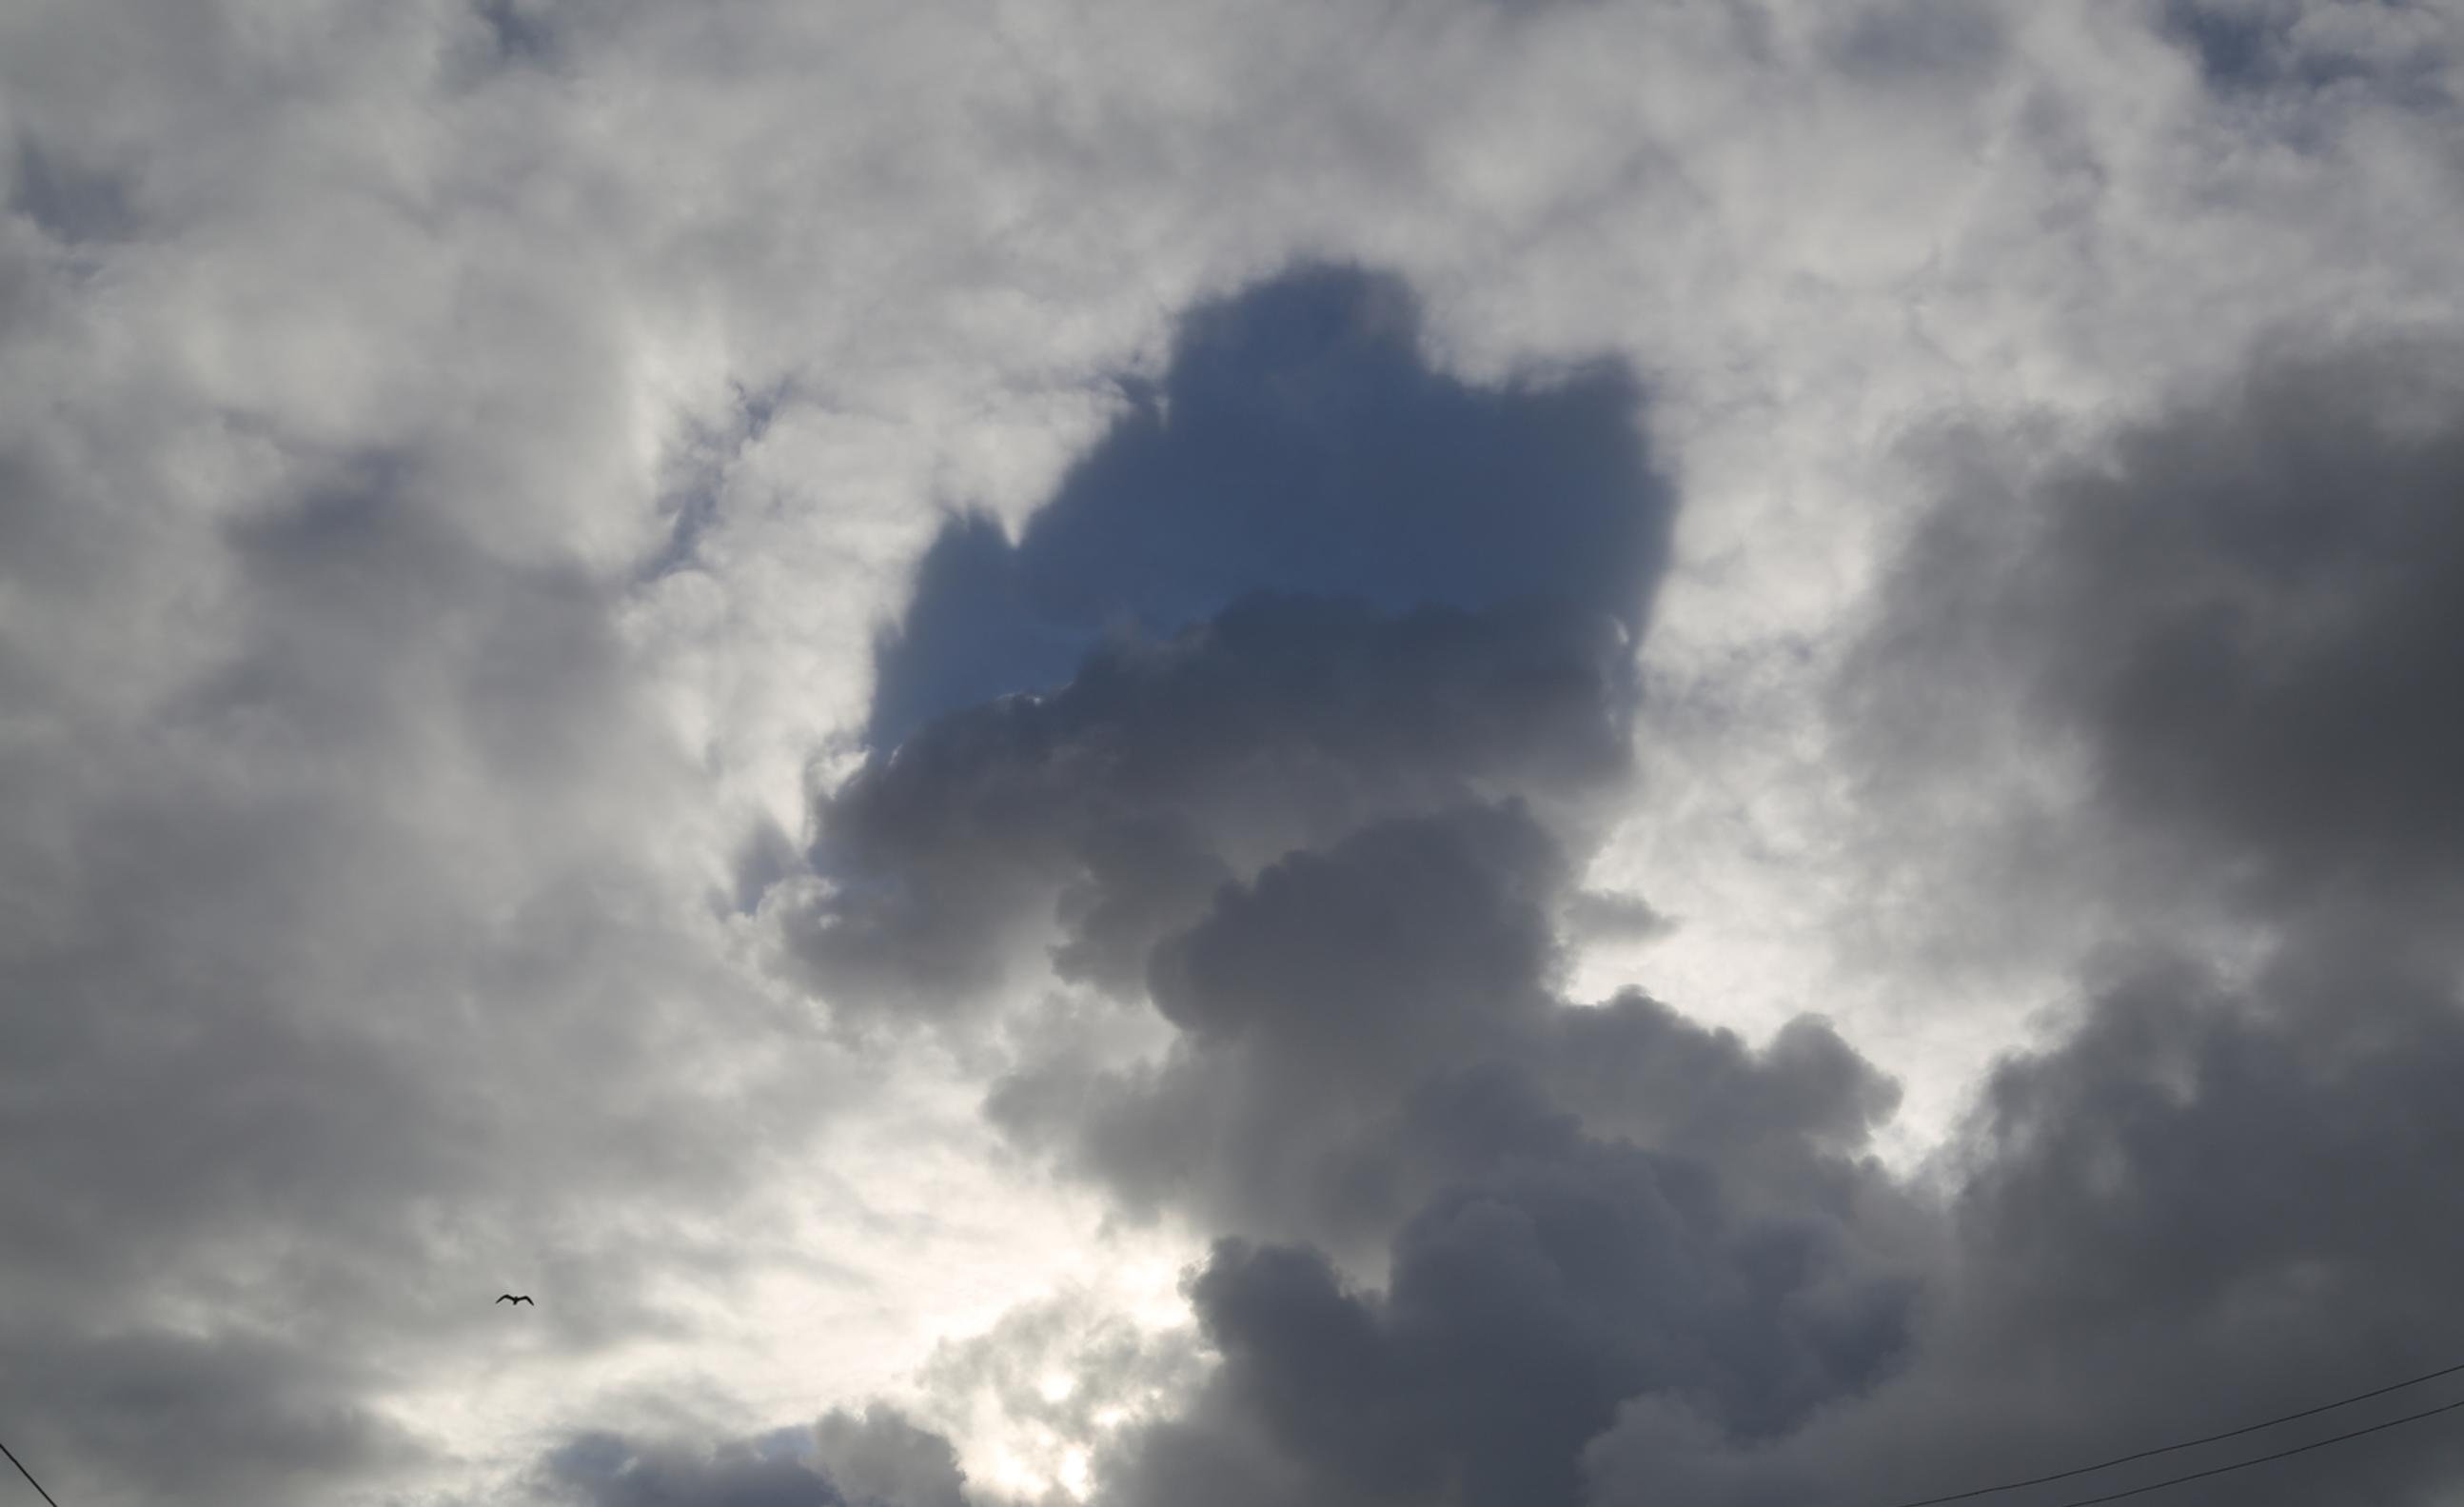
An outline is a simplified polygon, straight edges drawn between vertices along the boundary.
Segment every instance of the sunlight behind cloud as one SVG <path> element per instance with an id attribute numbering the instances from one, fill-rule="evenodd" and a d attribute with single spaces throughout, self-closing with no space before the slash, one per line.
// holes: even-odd
<path id="1" fill-rule="evenodd" d="M 1877 1500 L 2145 1431 L 2187 1396 L 2264 1407 L 2453 1345 L 2454 943 L 2464 263 L 2464 19 L 2448 0 L 2112 0 L 2016 9 L 1935 0 L 1180 0 L 1097 12 L 1045 1 L 29 0 L 0 10 L 0 1419 L 11 1448 L 78 1506 L 973 1507 L 1777 1502 L 1849 1481 Z M 2335 1489 L 2391 1502 L 2446 1489 L 2453 1454 L 2390 1440 Z M 2321 1476 L 2243 1477 L 2218 1504 L 2316 1500 Z"/>

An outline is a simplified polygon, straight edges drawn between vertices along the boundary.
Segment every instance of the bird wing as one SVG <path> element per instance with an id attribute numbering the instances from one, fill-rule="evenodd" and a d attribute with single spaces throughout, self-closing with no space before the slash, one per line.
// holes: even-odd
<path id="1" fill-rule="evenodd" d="M 495 1301 L 498 1303 L 517 1300 L 512 1294 L 503 1294 Z"/>
<path id="2" fill-rule="evenodd" d="M 535 1299 L 528 1296 L 524 1295 L 517 1299 L 517 1302 L 530 1303 L 536 1306 Z"/>

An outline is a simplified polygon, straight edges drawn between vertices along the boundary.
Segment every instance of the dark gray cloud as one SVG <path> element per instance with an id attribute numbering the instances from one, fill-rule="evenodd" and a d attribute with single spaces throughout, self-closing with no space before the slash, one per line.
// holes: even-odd
<path id="1" fill-rule="evenodd" d="M 1539 1006 L 1556 951 L 1544 901 L 1564 883 L 1561 858 L 1541 831 L 1516 809 L 1470 808 L 1434 817 L 1383 822 L 1327 851 L 1293 853 L 1261 874 L 1254 884 L 1223 893 L 1205 919 L 1157 950 L 1149 975 L 1155 1004 L 1186 1038 L 1202 1047 L 1257 1039 L 1287 1045 L 1295 1061 L 1320 1062 L 1347 1080 L 1376 1074 L 1413 1075 L 1420 1052 L 1438 1059 L 1484 1053 L 1491 1023 L 1511 1024 Z"/>
<path id="2" fill-rule="evenodd" d="M 1197 1484 L 1178 1479 L 1187 1430 L 1215 1429 L 1264 1441 L 1315 1483 L 1310 1500 L 1405 1501 L 1439 1496 L 1472 1503 L 1577 1501 L 1581 1451 L 1628 1398 L 1667 1394 L 1748 1442 L 1792 1428 L 1814 1407 L 1856 1392 L 1880 1377 L 1905 1341 L 1909 1283 L 1874 1272 L 1825 1220 L 1741 1218 L 1724 1203 L 1718 1174 L 1705 1164 L 1582 1138 L 1570 1119 L 1526 1103 L 1521 1145 L 1500 1172 L 1445 1189 L 1399 1231 L 1382 1295 L 1351 1292 L 1323 1255 L 1302 1248 L 1220 1245 L 1190 1294 L 1223 1363 L 1192 1413 L 1164 1429 L 1126 1465 L 1132 1500 L 1186 1500 Z"/>
<path id="3" fill-rule="evenodd" d="M 1892 770 L 1874 789 L 1960 803 L 2000 777 L 1975 761 L 2053 742 L 2075 756 L 2085 785 L 2064 820 L 2119 893 L 2095 896 L 2001 863 L 2002 824 L 1936 878 L 1947 909 L 2086 910 L 2102 948 L 2080 971 L 2077 1014 L 2056 1046 L 2004 1063 L 1942 1166 L 1948 1197 L 1902 1370 L 1776 1445 L 1753 1450 L 1700 1410 L 1639 1403 L 1591 1449 L 1595 1500 L 1639 1503 L 1676 1484 L 1704 1503 L 1812 1502 L 1849 1478 L 1876 1499 L 1930 1495 L 2080 1462 L 2288 1410 L 2452 1363 L 2464 1340 L 2437 1288 L 2464 1235 L 2448 1150 L 2457 1132 L 2446 1083 L 2464 1041 L 2452 912 L 2464 856 L 2455 812 L 2456 601 L 2464 546 L 2450 501 L 2464 489 L 2464 370 L 2452 347 L 2401 342 L 2266 358 L 2237 386 L 2128 429 L 2094 454 L 2029 467 L 1969 446 L 1888 586 L 1875 632 L 1852 668 L 1853 742 Z M 2428 1424 L 2290 1465 L 2180 1489 L 2184 1502 L 2428 1501 L 2451 1493 L 2464 1463 L 2452 1432 Z M 2395 1398 L 2246 1447 L 2149 1464 L 2078 1486 L 2108 1490 L 2382 1420 L 2454 1395 L 2452 1389 Z M 2242 962 L 2220 962 L 2185 938 L 2189 918 L 2233 931 Z M 1978 852 L 2007 882 L 1990 903 L 1958 893 Z"/>
<path id="4" fill-rule="evenodd" d="M 1066 1055 L 1023 1070 L 996 1092 L 993 1112 L 1020 1137 L 1054 1145 L 1138 1210 L 1194 1209 L 1204 1227 L 1322 1243 L 1368 1256 L 1440 1186 L 1490 1165 L 1517 1141 L 1526 1098 L 1606 1134 L 1714 1159 L 1776 1202 L 1795 1202 L 1854 1172 L 1828 1158 L 1855 1153 L 1897 1093 L 1820 1023 L 1802 1021 L 1757 1054 L 1636 991 L 1595 1008 L 1572 1008 L 1558 994 L 1561 956 L 1555 922 L 1571 887 L 1567 858 L 1546 831 L 1518 808 L 1473 807 L 1378 824 L 1321 851 L 1296 853 L 1217 898 L 1213 910 L 1154 954 L 1153 998 L 1181 1035 L 1161 1062 L 1108 1071 Z"/>
<path id="5" fill-rule="evenodd" d="M 1963 760 L 2008 738 L 2064 741 L 2090 781 L 2073 823 L 2096 844 L 2156 853 L 2153 873 L 2251 933 L 2255 974 L 2200 960 L 2105 898 L 2098 923 L 2113 941 L 2062 1040 L 2000 1069 L 1930 1184 L 1898 1184 L 1858 1157 L 1895 1092 L 1828 1028 L 1802 1021 L 1754 1053 L 1639 994 L 1584 1009 L 1559 999 L 1559 935 L 1573 879 L 1558 836 L 1507 803 L 1393 817 L 1271 863 L 1152 953 L 1150 993 L 1178 1037 L 1162 1060 L 1123 1070 L 1059 1058 L 1018 1075 L 993 1101 L 995 1116 L 1141 1208 L 1229 1233 L 1189 1289 L 1221 1365 L 1180 1416 L 1139 1433 L 1105 1462 L 1109 1501 L 1534 1501 L 1788 1503 L 1951 1491 L 2244 1421 L 2446 1363 L 2464 1340 L 2436 1296 L 2464 1230 L 2442 1148 L 2457 1135 L 2444 1085 L 2464 1039 L 2449 916 L 2463 849 L 2453 813 L 2459 537 L 2464 384 L 2446 351 L 2412 344 L 2263 363 L 2235 391 L 2137 426 L 2091 460 L 2060 460 L 2002 490 L 1955 490 L 1915 539 L 1843 705 L 1871 718 L 1855 743 L 1920 786 L 1974 778 Z M 2236 1501 L 2423 1500 L 2453 1483 L 2464 1456 L 2434 1429 L 2380 1440 L 2370 1453 L 2190 1489 L 2185 1501 Z M 2055 884 L 1958 898 L 1959 906 L 2091 904 Z"/>
<path id="6" fill-rule="evenodd" d="M 2255 1351 L 2254 1336 L 2234 1333 L 2236 1305 L 2273 1300 L 2304 1308 L 2268 1341 L 2331 1341 L 2341 1329 L 2359 1346 L 2429 1352 L 2464 1341 L 2464 1326 L 2435 1318 L 2431 1295 L 2464 1240 L 2464 1199 L 2447 1187 L 2441 1148 L 2453 1144 L 2459 1112 L 2441 1088 L 2464 1059 L 2464 1021 L 2453 978 L 2391 958 L 2369 940 L 2309 935 L 2291 941 L 2256 983 L 2240 988 L 2179 959 L 2133 968 L 2102 990 L 2081 1030 L 2057 1052 L 2008 1065 L 1991 1082 L 1982 1106 L 1986 1159 L 1964 1191 L 1961 1212 L 1971 1250 L 1985 1258 L 2013 1313 L 2057 1311 L 2073 1321 L 2101 1327 L 2166 1322 Z"/>
<path id="7" fill-rule="evenodd" d="M 832 891 L 791 918 L 792 937 L 833 1001 L 853 1011 L 889 1005 L 942 1011 L 996 980 L 1023 944 L 1052 939 L 1066 973 L 1121 990 L 1142 983 L 1146 947 L 1199 915 L 1221 881 L 1249 873 L 1294 846 L 1326 840 L 1384 814 L 1437 809 L 1485 793 L 1526 790 L 1563 802 L 1603 791 L 1625 767 L 1633 692 L 1629 646 L 1612 620 L 1540 604 L 1481 612 L 1431 606 L 1390 616 L 1353 601 L 1259 595 L 1164 643 L 1121 638 L 1091 654 L 1075 680 L 1044 698 L 1014 697 L 944 719 L 856 776 L 823 805 L 817 861 Z"/>
<path id="8" fill-rule="evenodd" d="M 2445 905 L 2464 867 L 2464 361 L 2453 348 L 2414 344 L 2275 358 L 2238 390 L 2123 434 L 2092 463 L 2060 463 L 2015 498 L 1981 457 L 1965 460 L 1963 493 L 1918 531 L 1851 687 L 1870 758 L 1901 782 L 1972 779 L 1937 762 L 1985 752 L 1977 732 L 2007 717 L 2016 738 L 2080 752 L 2111 844 L 2168 854 L 2168 878 L 2278 911 L 2345 898 L 2374 908 Z"/>
<path id="9" fill-rule="evenodd" d="M 1634 691 L 1631 657 L 1664 552 L 1671 499 L 1639 440 L 1637 383 L 1609 364 L 1551 383 L 1482 389 L 1435 372 L 1422 355 L 1416 300 L 1398 280 L 1346 268 L 1304 267 L 1187 316 L 1166 373 L 1077 465 L 1013 548 L 983 520 L 954 521 L 925 554 L 902 628 L 880 645 L 870 765 L 819 807 L 814 862 L 826 889 L 789 916 L 791 936 L 834 1004 L 856 1012 L 887 1006 L 936 1014 L 993 984 L 1032 942 L 1050 942 L 1066 977 L 1133 993 L 1153 943 L 1197 918 L 1221 883 L 1378 817 L 1512 792 L 1565 799 L 1604 787 L 1622 768 Z"/>
<path id="10" fill-rule="evenodd" d="M 1549 1008 L 1556 953 L 1546 903 L 1562 878 L 1563 859 L 1543 831 L 1520 811 L 1476 808 L 1374 826 L 1324 853 L 1299 852 L 1267 868 L 1251 886 L 1223 891 L 1201 921 L 1165 943 L 1154 958 L 1155 1003 L 1182 1034 L 1164 1063 L 1105 1073 L 1066 1058 L 1030 1069 L 1000 1089 L 993 1109 L 1018 1135 L 1060 1141 L 1136 1208 L 1195 1204 L 1210 1228 L 1350 1240 L 1382 1235 L 1410 1203 L 1392 1142 L 1410 1091 L 1437 1075 L 1515 1051 Z"/>
<path id="11" fill-rule="evenodd" d="M 960 994 L 1057 921 L 1059 970 L 1151 1002 L 1176 1037 L 1161 1058 L 1122 1066 L 1034 1042 L 988 1107 L 1011 1136 L 1105 1186 L 1124 1208 L 1265 1243 L 1223 1245 L 1190 1291 L 1224 1365 L 1187 1412 L 1114 1453 L 1115 1490 L 1133 1499 L 1402 1500 L 1444 1487 L 1476 1503 L 1573 1501 L 1583 1447 L 1632 1396 L 1679 1396 L 1738 1434 L 1760 1438 L 1879 1380 L 1905 1341 L 1915 1286 L 1899 1263 L 1913 1216 L 1863 1153 L 1897 1089 L 1813 1019 L 1756 1053 L 1636 992 L 1589 1009 L 1562 998 L 1567 930 L 1652 913 L 1605 905 L 1578 883 L 1599 826 L 1591 806 L 1627 773 L 1634 648 L 1666 508 L 1633 442 L 1630 386 L 1558 397 L 1472 395 L 1421 369 L 1400 291 L 1359 275 L 1306 272 L 1192 317 L 1161 395 L 1099 446 L 1012 553 L 961 524 L 935 546 L 904 638 L 884 652 L 885 711 L 961 655 L 935 635 L 960 611 L 969 636 L 1029 638 L 980 620 L 1004 596 L 1092 604 L 1046 618 L 1085 634 L 1116 610 L 1130 623 L 1059 688 L 945 714 L 866 768 L 821 809 L 817 862 L 831 891 L 798 936 L 828 985 Z M 1137 629 L 1213 610 L 1203 623 L 1157 643 Z M 1348 593 L 1234 595 L 1255 580 Z M 965 660 L 1006 689 L 1024 672 Z"/>
<path id="12" fill-rule="evenodd" d="M 717 1441 L 647 1440 L 604 1430 L 580 1434 L 546 1453 L 531 1474 L 532 1497 L 582 1507 L 968 1507 L 965 1478 L 948 1440 L 913 1423 L 898 1410 L 878 1405 L 859 1412 L 833 1410 L 806 1429 L 781 1429 L 764 1435 Z"/>
<path id="13" fill-rule="evenodd" d="M 1558 998 L 1554 919 L 1572 883 L 1566 859 L 1543 828 L 1514 807 L 1473 807 L 1380 824 L 1270 867 L 1154 954 L 1154 998 L 1181 1036 L 1162 1064 L 1103 1074 L 1061 1063 L 1007 1084 L 993 1107 L 1023 1138 L 1059 1137 L 1065 1155 L 1134 1208 L 1177 1208 L 1204 1228 L 1264 1235 L 1279 1244 L 1221 1246 L 1190 1291 L 1223 1364 L 1190 1409 L 1113 1458 L 1117 1500 L 1401 1501 L 1454 1491 L 1466 1502 L 1574 1501 L 1582 1446 L 1637 1395 L 1680 1396 L 1734 1433 L 1758 1438 L 1876 1382 L 1904 1345 L 1915 1285 L 1900 1265 L 1912 1210 L 1858 1151 L 1897 1093 L 1823 1026 L 1802 1021 L 1758 1053 L 1637 993 L 1587 1009 Z M 1384 1276 L 1379 1291 L 1353 1288 L 1336 1261 Z"/>
<path id="14" fill-rule="evenodd" d="M 1124 1502 L 1568 1501 L 1771 1504 L 1913 1497 L 2054 1469 L 2299 1407 L 2452 1363 L 2464 1335 L 2439 1296 L 2464 1237 L 2464 1211 L 2446 1173 L 2464 1013 L 2452 973 L 2394 965 L 2366 940 L 2307 935 L 2247 985 L 2161 955 L 2119 964 L 2061 1047 L 2013 1061 L 1992 1079 L 1966 1136 L 1954 1194 L 1936 1213 L 1872 1180 L 1831 1202 L 1799 1195 L 1754 1214 L 1730 1196 L 1748 1182 L 1715 1162 L 1598 1139 L 1515 1076 L 1491 1073 L 1447 1083 L 1437 1123 L 1478 1141 L 1489 1170 L 1443 1188 L 1397 1233 L 1382 1290 L 1363 1289 L 1307 1246 L 1221 1245 L 1190 1289 L 1221 1365 L 1191 1407 L 1109 1459 L 1105 1500 Z M 2464 1471 L 2464 1450 L 2433 1424 L 2288 1466 L 2182 1490 L 2189 1503 L 2428 1502 Z M 2382 1402 L 2266 1439 L 2275 1449 L 2448 1399 L 2452 1386 Z M 2236 1457 L 2227 1449 L 2081 1484 L 2102 1490 Z M 1706 1089 L 1703 1097 L 1745 1116 L 1751 1097 Z"/>
<path id="15" fill-rule="evenodd" d="M 2453 1363 L 2464 1336 L 2440 1294 L 2464 1234 L 2446 1150 L 2457 1129 L 2447 1083 L 2464 1048 L 2464 1008 L 2451 972 L 2428 977 L 2363 945 L 2315 936 L 2295 942 L 2259 979 L 2241 985 L 2178 956 L 2138 958 L 2097 984 L 2079 1028 L 2058 1049 L 2011 1061 L 1991 1081 L 1966 1138 L 1950 1231 L 1901 1372 L 1862 1400 L 1760 1452 L 1723 1435 L 1702 1411 L 1638 1406 L 1591 1450 L 1595 1501 L 1653 1501 L 1674 1481 L 1705 1504 L 1829 1501 L 1849 1479 L 1862 1500 L 1930 1496 L 2102 1458 L 2299 1408 Z M 2453 1431 L 2431 1421 L 2291 1463 L 2177 1489 L 2171 1496 L 2194 1503 L 2429 1502 L 2451 1493 L 2464 1464 Z M 2400 1395 L 2242 1443 L 2071 1482 L 2075 1496 L 2120 1488 L 2369 1425 L 2459 1395 L 2451 1385 Z"/>

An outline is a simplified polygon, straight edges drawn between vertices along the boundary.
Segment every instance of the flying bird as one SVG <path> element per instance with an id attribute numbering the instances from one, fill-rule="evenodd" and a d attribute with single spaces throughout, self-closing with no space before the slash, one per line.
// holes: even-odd
<path id="1" fill-rule="evenodd" d="M 510 1301 L 516 1303 L 530 1303 L 536 1306 L 534 1299 L 526 1295 L 520 1296 L 506 1294 L 501 1296 L 495 1301 L 501 1303 Z"/>

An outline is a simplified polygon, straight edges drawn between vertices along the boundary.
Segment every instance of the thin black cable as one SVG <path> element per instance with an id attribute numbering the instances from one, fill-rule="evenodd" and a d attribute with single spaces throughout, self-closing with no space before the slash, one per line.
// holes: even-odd
<path id="1" fill-rule="evenodd" d="M 59 1507 L 55 1500 L 12 1452 L 8 1450 L 4 1443 L 0 1443 L 0 1455 L 5 1455 L 51 1507 Z"/>
<path id="2" fill-rule="evenodd" d="M 2092 1497 L 2073 1499 L 2056 1507 L 2092 1507 L 2180 1484 L 2268 1463 L 2463 1407 L 2463 1399 L 2418 1412 L 2272 1453 Z"/>
<path id="3" fill-rule="evenodd" d="M 2150 1449 L 2043 1475 L 1894 1504 L 1893 1507 L 1930 1507 L 1995 1493 L 2053 1482 L 2111 1467 L 2239 1436 L 2427 1383 L 2464 1370 L 2464 1362 L 2411 1379 L 2225 1431 Z"/>

